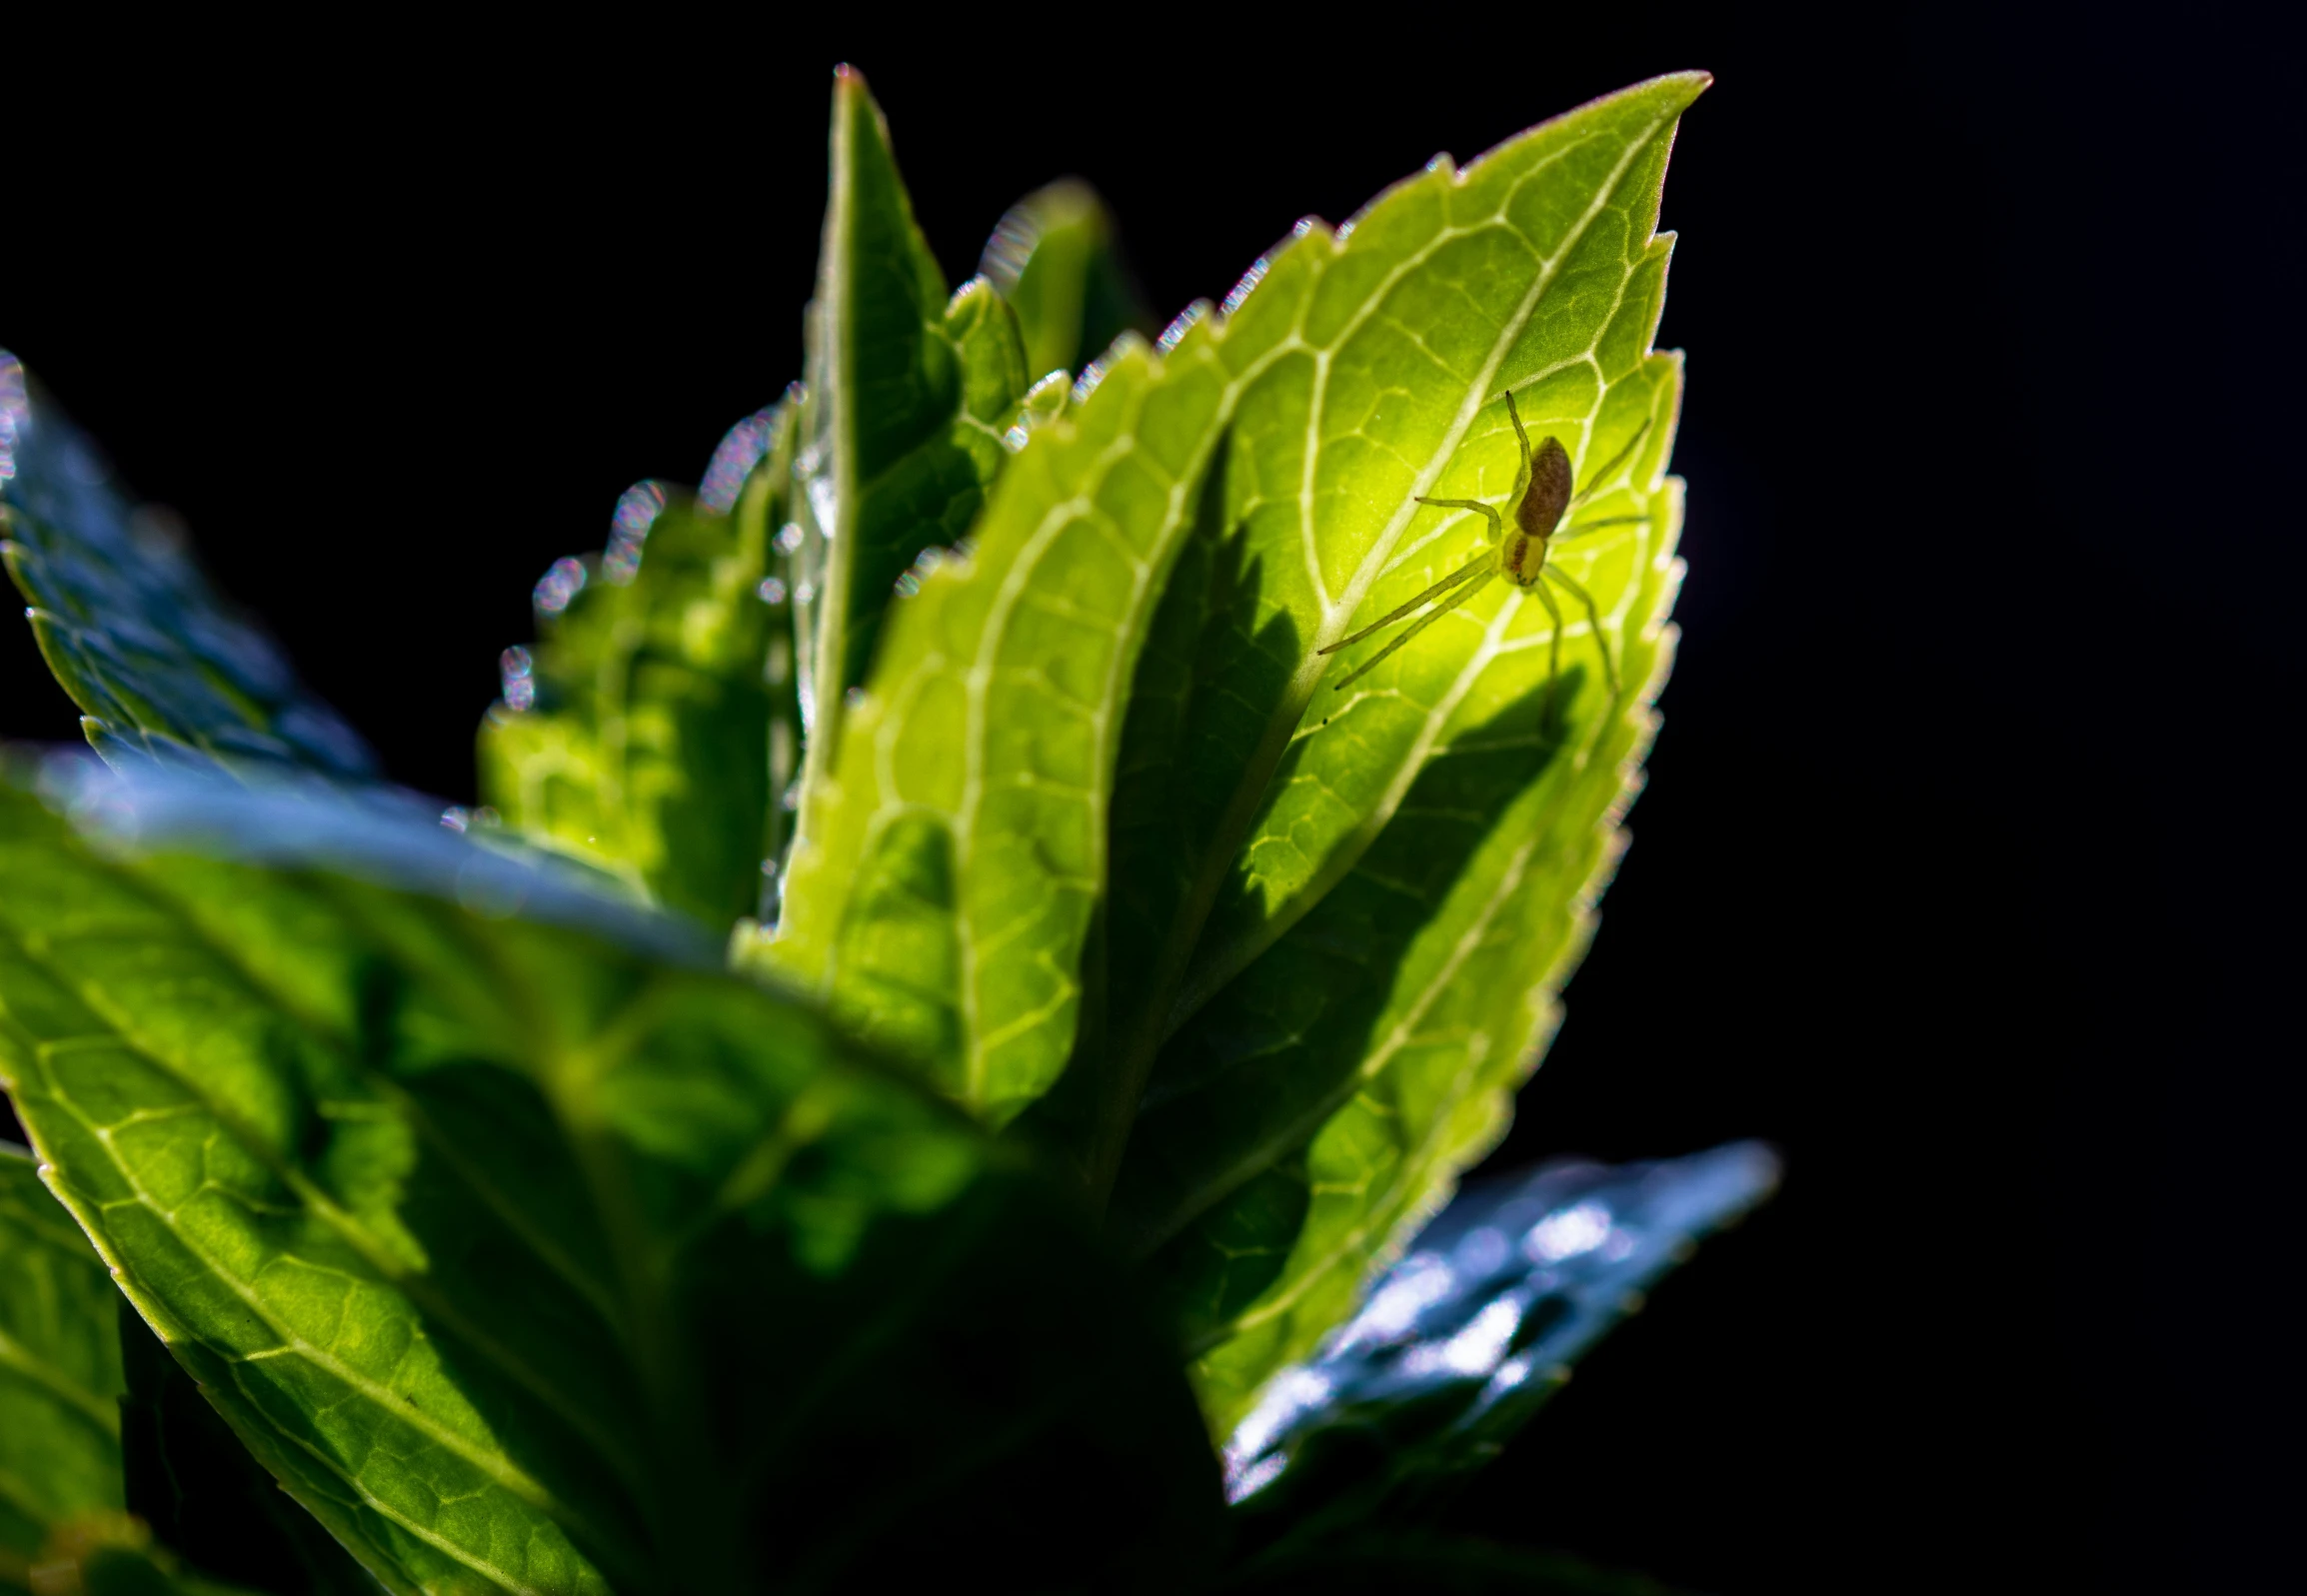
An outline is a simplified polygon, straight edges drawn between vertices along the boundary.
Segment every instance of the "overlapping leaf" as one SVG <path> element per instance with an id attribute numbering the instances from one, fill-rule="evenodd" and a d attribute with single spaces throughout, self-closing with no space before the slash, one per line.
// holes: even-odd
<path id="1" fill-rule="evenodd" d="M 609 547 L 597 561 L 560 560 L 538 586 L 539 644 L 505 654 L 505 695 L 484 722 L 478 753 L 483 796 L 516 827 L 619 873 L 656 901 L 724 928 L 760 907 L 764 862 L 780 854 L 784 793 L 797 771 L 786 561 L 774 538 L 785 522 L 795 418 L 790 402 L 740 424 L 716 458 L 701 499 L 646 484 L 629 491 L 619 506 Z"/>
<path id="2" fill-rule="evenodd" d="M 215 595 L 168 524 L 133 506 L 94 450 L 48 398 L 30 385 L 19 361 L 0 350 L 0 555 L 28 604 L 31 623 L 50 668 L 81 710 L 91 743 L 109 757 L 140 754 L 284 763 L 357 779 L 374 774 L 375 759 L 343 720 L 302 686 L 271 641 Z"/>
<path id="3" fill-rule="evenodd" d="M 47 807 L 12 787 L 0 798 L 0 1058 L 28 1129 L 129 1293 L 263 1464 L 393 1589 L 812 1588 L 908 1572 L 933 1554 L 950 1570 L 997 1566 L 1027 1588 L 1066 1578 L 1180 1578 L 1205 1543 L 1215 1492 L 1189 1403 L 1074 1238 L 964 1124 L 860 1059 L 805 1007 L 677 954 L 686 934 L 529 861 L 493 853 L 383 799 L 155 778 L 133 784 L 49 771 Z M 1060 1533 L 1004 1515 L 1059 1470 L 1096 1487 Z"/>

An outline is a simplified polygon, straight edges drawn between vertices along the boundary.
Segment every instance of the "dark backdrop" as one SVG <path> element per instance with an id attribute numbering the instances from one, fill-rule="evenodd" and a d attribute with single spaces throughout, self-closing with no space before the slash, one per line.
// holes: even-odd
<path id="1" fill-rule="evenodd" d="M 1530 122 L 1654 71 L 1703 65 L 1719 80 L 1686 119 L 1664 206 L 1681 237 L 1661 341 L 1691 354 L 1678 468 L 1690 481 L 1683 647 L 1631 853 L 1503 1158 L 1651 1155 L 1761 1134 L 1790 1160 L 1784 1193 L 1606 1344 L 1463 1509 L 1467 1524 L 1723 1591 L 2257 1589 L 2295 1505 L 2267 1453 L 2297 1444 L 2289 1189 L 2299 1100 L 2278 986 L 2298 843 L 2279 822 L 2275 750 L 2297 738 L 2299 541 L 2293 472 L 2299 69 L 2270 34 L 2202 5 L 2178 19 L 1915 12 L 1825 31 L 1658 11 L 1595 28 L 1466 6 L 1307 14 L 1313 47 L 1181 16 L 1127 44 L 1014 44 L 1009 20 L 950 12 L 932 35 L 879 11 L 847 27 L 781 18 L 581 36 L 187 36 L 125 60 L 121 43 L 10 57 L 0 227 L 0 331 L 148 496 L 181 510 L 224 587 L 263 615 L 406 784 L 463 799 L 498 649 L 530 636 L 529 585 L 555 555 L 600 545 L 618 491 L 645 475 L 694 481 L 722 430 L 796 376 L 822 202 L 828 68 L 855 59 L 883 98 L 925 228 L 957 281 L 1012 198 L 1067 170 L 1107 191 L 1157 311 L 1218 294 L 1304 211 L 1338 220 L 1440 147 L 1466 158 Z M 75 727 L 20 627 L 0 629 L 0 735 L 66 740 Z"/>

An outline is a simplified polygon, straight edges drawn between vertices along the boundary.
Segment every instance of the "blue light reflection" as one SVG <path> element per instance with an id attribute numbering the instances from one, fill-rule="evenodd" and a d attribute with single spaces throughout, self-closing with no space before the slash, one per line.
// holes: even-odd
<path id="1" fill-rule="evenodd" d="M 1382 1437 L 1388 1467 L 1396 1476 L 1452 1474 L 1485 1458 L 1567 1377 L 1567 1369 L 1617 1318 L 1639 1306 L 1642 1291 L 1688 1255 L 1695 1240 L 1735 1220 L 1770 1193 L 1779 1177 L 1778 1158 L 1758 1142 L 1739 1142 L 1683 1158 L 1610 1166 L 1580 1161 L 1556 1162 L 1525 1174 L 1470 1182 L 1368 1290 L 1359 1309 L 1308 1362 L 1278 1374 L 1221 1449 L 1228 1499 L 1239 1504 L 1285 1480 L 1309 1449 L 1353 1435 Z"/>

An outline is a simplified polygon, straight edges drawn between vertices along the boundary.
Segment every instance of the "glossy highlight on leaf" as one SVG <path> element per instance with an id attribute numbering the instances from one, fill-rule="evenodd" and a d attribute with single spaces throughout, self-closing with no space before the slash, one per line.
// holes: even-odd
<path id="1" fill-rule="evenodd" d="M 216 597 L 168 521 L 134 507 L 95 451 L 6 351 L 0 351 L 0 556 L 30 608 L 29 619 L 51 671 L 82 711 L 90 742 L 106 755 L 278 762 L 352 779 L 374 775 L 375 759 L 343 720 L 301 686 L 272 641 Z"/>
<path id="2" fill-rule="evenodd" d="M 1568 1367 L 1704 1236 L 1738 1219 L 1775 1188 L 1778 1162 L 1766 1148 L 1747 1141 L 1683 1158 L 1613 1166 L 1565 1160 L 1519 1177 L 1491 1177 L 1464 1190 L 1424 1228 L 1311 1361 L 1284 1371 L 1224 1443 L 1228 1493 L 1248 1519 L 1296 1540 L 1369 1525 L 1380 1512 L 1400 1514 L 1488 1459 L 1568 1376 Z"/>

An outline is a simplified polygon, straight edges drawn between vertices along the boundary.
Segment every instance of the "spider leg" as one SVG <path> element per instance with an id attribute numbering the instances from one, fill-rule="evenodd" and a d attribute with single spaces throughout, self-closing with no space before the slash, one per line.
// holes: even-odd
<path id="1" fill-rule="evenodd" d="M 1555 543 L 1607 527 L 1646 523 L 1654 519 L 1648 515 L 1628 515 L 1603 518 L 1597 520 L 1565 526 L 1551 535 L 1549 542 Z"/>
<path id="2" fill-rule="evenodd" d="M 1626 445 L 1591 477 L 1586 488 L 1571 498 L 1565 507 L 1565 513 L 1574 510 L 1592 498 L 1602 484 L 1610 480 L 1634 453 L 1648 432 L 1652 422 L 1646 419 Z"/>
<path id="3" fill-rule="evenodd" d="M 1488 521 L 1490 528 L 1490 541 L 1494 544 L 1502 543 L 1502 519 L 1498 511 L 1489 505 L 1475 501 L 1428 498 L 1413 496 L 1414 502 L 1438 508 L 1463 510 L 1480 514 Z"/>
<path id="4" fill-rule="evenodd" d="M 1526 485 L 1532 470 L 1532 450 L 1511 391 L 1507 390 L 1499 396 L 1504 400 L 1512 426 L 1518 441 L 1521 457 L 1521 469 L 1520 482 Z"/>
<path id="5" fill-rule="evenodd" d="M 1433 610 L 1413 624 L 1370 659 L 1337 684 L 1337 690 L 1341 691 L 1403 647 L 1429 626 L 1485 589 L 1493 572 L 1469 583 L 1457 593 L 1435 606 Z"/>
<path id="6" fill-rule="evenodd" d="M 1381 618 L 1353 634 L 1316 652 L 1321 655 L 1334 653 L 1407 616 L 1435 597 L 1472 578 L 1484 567 L 1494 565 L 1495 556 L 1486 550 L 1458 570 Z"/>
<path id="7" fill-rule="evenodd" d="M 1541 714 L 1541 722 L 1552 722 L 1556 685 L 1558 680 L 1560 644 L 1563 620 L 1554 598 L 1541 583 L 1532 585 L 1533 591 L 1552 622 L 1552 632 L 1549 644 L 1549 667 L 1545 697 Z"/>
<path id="8" fill-rule="evenodd" d="M 1600 651 L 1607 681 L 1613 700 L 1620 696 L 1619 680 L 1596 604 L 1585 588 L 1549 564 L 1541 570 L 1541 576 L 1550 576 L 1580 601 L 1588 616 L 1597 647 Z"/>

